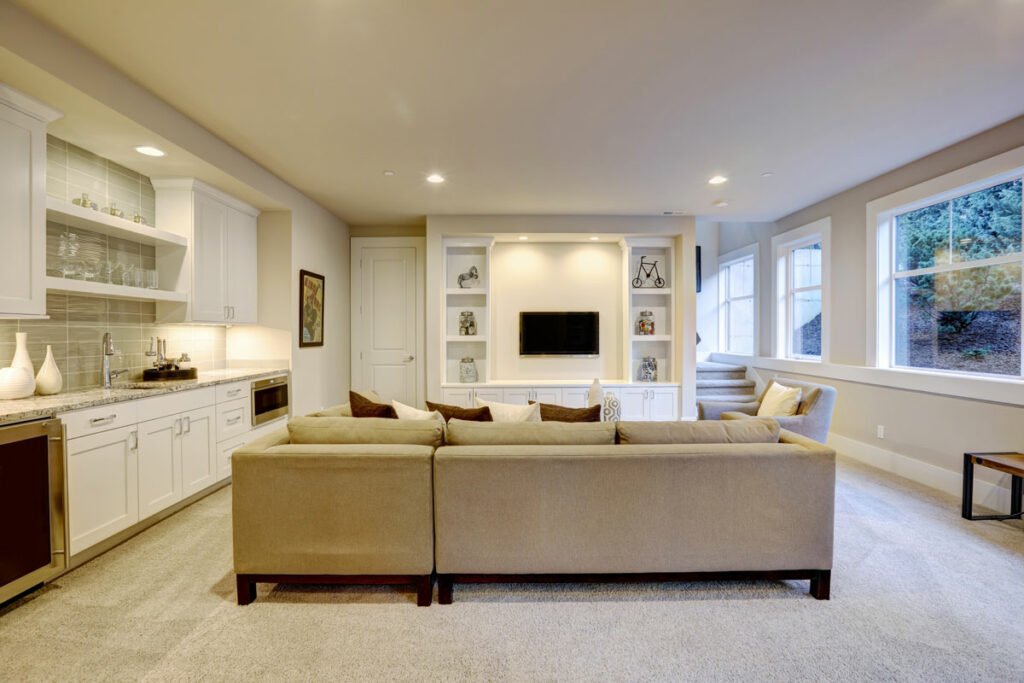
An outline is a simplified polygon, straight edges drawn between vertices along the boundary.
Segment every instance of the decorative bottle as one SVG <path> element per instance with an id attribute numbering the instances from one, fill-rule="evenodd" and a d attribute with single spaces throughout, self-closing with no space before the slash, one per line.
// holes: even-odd
<path id="1" fill-rule="evenodd" d="M 19 332 L 16 335 L 16 351 L 10 367 L 24 369 L 32 377 L 30 395 L 35 389 L 35 370 L 30 357 L 27 347 L 27 333 Z"/>
<path id="2" fill-rule="evenodd" d="M 47 345 L 46 357 L 35 379 L 36 385 L 35 390 L 38 395 L 51 395 L 59 393 L 62 388 L 62 376 L 56 363 L 52 353 L 52 347 Z"/>

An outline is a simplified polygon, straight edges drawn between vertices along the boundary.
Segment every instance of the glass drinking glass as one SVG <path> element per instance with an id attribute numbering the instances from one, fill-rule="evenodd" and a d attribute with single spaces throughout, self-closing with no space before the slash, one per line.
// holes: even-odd
<path id="1" fill-rule="evenodd" d="M 149 289 L 158 289 L 159 285 L 159 275 L 157 270 L 153 269 L 145 269 L 145 287 Z"/>

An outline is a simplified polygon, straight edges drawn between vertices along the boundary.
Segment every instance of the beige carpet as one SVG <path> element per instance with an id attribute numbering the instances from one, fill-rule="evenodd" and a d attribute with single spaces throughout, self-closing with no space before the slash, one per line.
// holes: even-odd
<path id="1" fill-rule="evenodd" d="M 455 605 L 416 608 L 413 595 L 396 589 L 261 587 L 258 603 L 242 608 L 234 605 L 228 487 L 0 613 L 0 680 L 513 680 L 741 680 L 745 681 L 906 680 L 1024 680 L 1024 526 L 1017 522 L 967 522 L 959 518 L 959 501 L 843 459 L 837 495 L 836 558 L 830 603 L 808 597 L 805 582 L 619 585 L 528 585 L 457 587 Z"/>

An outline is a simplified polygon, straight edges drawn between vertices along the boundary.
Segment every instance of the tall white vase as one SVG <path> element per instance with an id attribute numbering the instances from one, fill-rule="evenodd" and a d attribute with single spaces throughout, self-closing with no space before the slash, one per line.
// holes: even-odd
<path id="1" fill-rule="evenodd" d="M 19 332 L 16 335 L 16 349 L 14 357 L 12 361 L 11 367 L 16 368 L 21 368 L 27 371 L 32 378 L 32 387 L 29 393 L 33 393 L 35 389 L 35 370 L 28 352 L 27 345 L 27 333 Z"/>
<path id="2" fill-rule="evenodd" d="M 36 385 L 35 392 L 40 395 L 51 395 L 59 393 L 62 388 L 62 376 L 56 363 L 52 353 L 52 347 L 48 345 L 46 356 L 44 362 L 35 378 Z"/>

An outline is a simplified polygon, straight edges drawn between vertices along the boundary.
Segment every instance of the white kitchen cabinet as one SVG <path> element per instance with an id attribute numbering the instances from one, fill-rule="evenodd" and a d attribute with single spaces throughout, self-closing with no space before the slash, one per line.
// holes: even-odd
<path id="1" fill-rule="evenodd" d="M 503 389 L 504 402 L 509 403 L 526 405 L 531 401 L 558 405 L 561 404 L 562 396 L 562 389 L 557 387 L 516 387 Z"/>
<path id="2" fill-rule="evenodd" d="M 138 424 L 138 483 L 139 519 L 143 519 L 166 508 L 182 499 L 182 478 L 180 453 L 180 438 L 182 426 L 180 417 L 174 415 Z"/>
<path id="3" fill-rule="evenodd" d="M 216 412 L 214 407 L 206 407 L 182 414 L 182 434 L 180 442 L 183 496 L 187 497 L 217 482 L 217 461 L 215 418 Z"/>
<path id="4" fill-rule="evenodd" d="M 465 408 L 469 408 L 474 407 L 474 397 L 472 388 L 447 388 L 442 390 L 442 404 L 457 406 Z"/>
<path id="5" fill-rule="evenodd" d="M 507 388 L 501 391 L 502 398 L 496 399 L 508 404 L 527 405 L 532 398 L 532 389 L 516 387 L 517 388 Z"/>
<path id="6" fill-rule="evenodd" d="M 492 402 L 507 402 L 504 392 L 501 388 L 475 388 L 473 391 L 474 398 Z M 471 406 L 475 406 L 475 401 L 471 401 Z"/>
<path id="7" fill-rule="evenodd" d="M 562 405 L 562 397 L 563 389 L 556 387 L 539 387 L 532 390 L 532 396 L 530 400 L 537 402 L 558 405 Z"/>
<path id="8" fill-rule="evenodd" d="M 620 419 L 626 421 L 647 420 L 647 401 L 648 389 L 640 388 L 625 387 L 618 390 L 618 394 L 621 408 Z"/>
<path id="9" fill-rule="evenodd" d="M 139 520 L 138 485 L 137 432 L 134 426 L 68 440 L 66 449 L 68 488 L 68 520 L 71 555 L 79 552 L 131 526 Z"/>
<path id="10" fill-rule="evenodd" d="M 247 443 L 251 437 L 247 436 L 239 439 L 225 441 L 217 445 L 217 481 L 221 481 L 231 476 L 231 457 L 233 452 Z"/>
<path id="11" fill-rule="evenodd" d="M 584 408 L 589 406 L 589 388 L 567 388 L 562 389 L 562 396 L 561 405 L 572 408 Z"/>
<path id="12" fill-rule="evenodd" d="M 621 419 L 631 421 L 643 420 L 662 421 L 669 421 L 678 419 L 679 388 L 670 386 L 650 387 L 627 386 L 618 388 L 617 392 L 621 407 Z"/>
<path id="13" fill-rule="evenodd" d="M 199 181 L 192 179 L 153 179 L 156 192 L 157 223 L 190 239 L 189 256 L 179 270 L 179 279 L 168 283 L 175 288 L 188 287 L 191 305 L 187 316 L 182 307 L 160 306 L 157 311 L 161 321 L 186 321 L 228 324 L 255 324 L 258 320 L 257 210 L 250 206 Z M 164 271 L 172 268 L 165 264 Z"/>
<path id="14" fill-rule="evenodd" d="M 0 208 L 0 239 L 4 252 L 4 261 L 0 271 L 0 317 L 36 317 L 46 315 L 45 269 L 46 265 L 46 125 L 61 116 L 60 112 L 0 83 Z"/>

